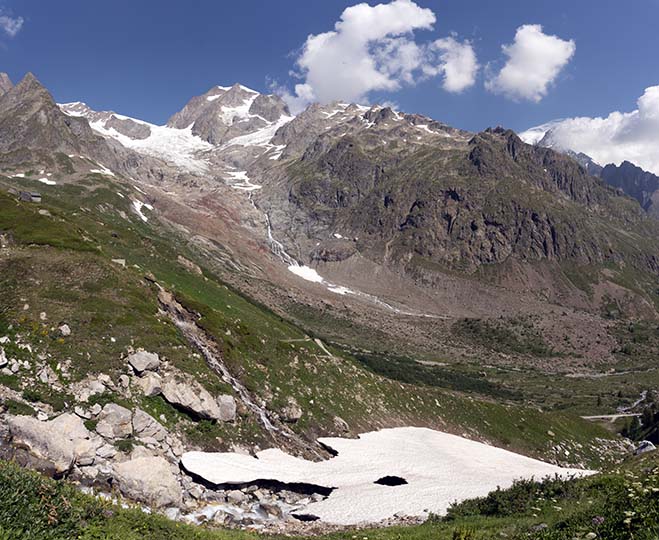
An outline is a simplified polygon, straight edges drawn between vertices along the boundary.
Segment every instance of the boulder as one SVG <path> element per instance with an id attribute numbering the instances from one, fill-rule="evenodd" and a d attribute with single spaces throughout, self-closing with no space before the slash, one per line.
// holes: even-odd
<path id="1" fill-rule="evenodd" d="M 113 403 L 109 403 L 104 406 L 98 417 L 98 422 L 96 428 L 97 433 L 108 439 L 128 437 L 132 434 L 132 414 L 130 410 Z"/>
<path id="2" fill-rule="evenodd" d="M 198 383 L 194 381 L 185 382 L 176 380 L 175 378 L 169 378 L 164 381 L 162 385 L 162 395 L 168 402 L 185 410 L 200 418 L 220 420 L 227 416 L 228 410 L 222 411 L 216 399 Z"/>
<path id="3" fill-rule="evenodd" d="M 74 464 L 89 465 L 94 461 L 96 450 L 103 443 L 100 439 L 94 436 L 86 429 L 82 420 L 74 414 L 65 413 L 48 422 L 42 422 L 32 417 L 24 416 L 7 416 L 7 422 L 14 446 L 25 449 L 37 457 L 52 464 L 55 473 L 60 474 L 70 470 Z"/>
<path id="4" fill-rule="evenodd" d="M 4 368 L 8 363 L 4 349 L 1 346 L 0 348 L 0 368 Z"/>
<path id="5" fill-rule="evenodd" d="M 141 457 L 115 465 L 115 479 L 122 494 L 128 498 L 146 503 L 157 508 L 180 505 L 182 500 L 182 490 L 168 462 L 163 457 Z"/>
<path id="6" fill-rule="evenodd" d="M 144 395 L 148 397 L 158 395 L 162 392 L 162 381 L 161 377 L 157 374 L 152 372 L 145 372 L 144 375 L 135 381 L 137 385 L 142 391 Z"/>
<path id="7" fill-rule="evenodd" d="M 70 386 L 70 390 L 72 391 L 76 401 L 83 402 L 87 402 L 91 396 L 101 394 L 106 392 L 106 387 L 98 378 L 98 376 L 90 375 L 83 380 Z"/>
<path id="8" fill-rule="evenodd" d="M 656 446 L 650 441 L 645 440 L 640 442 L 634 453 L 636 455 L 640 455 L 644 453 L 651 452 L 656 450 Z"/>
<path id="9" fill-rule="evenodd" d="M 136 373 L 140 374 L 146 371 L 153 371 L 158 369 L 160 365 L 160 361 L 159 356 L 155 353 L 140 350 L 128 356 L 128 363 L 132 366 Z"/>
<path id="10" fill-rule="evenodd" d="M 236 417 L 236 402 L 233 396 L 229 395 L 220 395 L 217 399 L 218 404 L 220 409 L 220 420 L 226 422 L 234 421 Z"/>
<path id="11" fill-rule="evenodd" d="M 303 413 L 302 409 L 297 402 L 293 396 L 289 396 L 287 401 L 287 405 L 283 407 L 280 413 L 282 420 L 286 422 L 293 423 L 298 421 L 301 417 Z"/>
<path id="12" fill-rule="evenodd" d="M 158 442 L 162 442 L 167 437 L 167 430 L 160 423 L 147 413 L 140 409 L 136 409 L 132 419 L 133 429 L 135 436 L 142 439 L 151 438 Z"/>

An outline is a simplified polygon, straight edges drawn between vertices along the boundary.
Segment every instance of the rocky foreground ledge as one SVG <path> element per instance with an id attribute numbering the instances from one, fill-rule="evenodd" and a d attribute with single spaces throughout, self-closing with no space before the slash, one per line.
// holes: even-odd
<path id="1" fill-rule="evenodd" d="M 75 406 L 60 414 L 41 402 L 34 417 L 13 410 L 0 410 L 0 457 L 78 484 L 84 490 L 163 513 L 175 520 L 273 532 L 322 532 L 360 524 L 385 525 L 422 521 L 430 512 L 442 514 L 451 502 L 482 495 L 521 477 L 590 473 L 579 469 L 565 469 L 453 435 L 422 428 L 398 428 L 363 434 L 357 439 L 327 438 L 318 442 L 336 456 L 314 463 L 273 448 L 255 454 L 189 452 L 178 432 L 167 430 L 165 417 L 156 418 L 141 408 L 127 408 L 130 396 L 161 396 L 166 402 L 196 418 L 220 422 L 234 422 L 238 403 L 233 395 L 212 395 L 194 379 L 148 351 L 138 350 L 128 353 L 125 372 L 114 380 L 106 374 L 90 375 L 81 381 L 68 383 L 65 389 L 73 395 Z M 35 373 L 42 383 L 55 391 L 64 389 L 67 365 L 58 366 L 57 374 L 43 359 L 34 366 L 26 366 L 1 354 L 0 371 L 8 377 L 25 372 Z M 0 385 L 0 398 L 19 404 L 21 393 Z M 294 421 L 298 413 L 293 403 L 286 411 L 288 421 Z M 93 396 L 103 396 L 102 405 Z"/>
<path id="2" fill-rule="evenodd" d="M 80 415 L 65 413 L 47 422 L 28 416 L 6 415 L 3 451 L 24 465 L 43 470 L 56 477 L 67 475 L 86 489 L 106 497 L 121 496 L 144 505 L 144 509 L 161 511 L 171 518 L 196 523 L 209 522 L 216 525 L 282 532 L 323 532 L 346 526 L 418 522 L 432 513 L 442 514 L 452 502 L 484 495 L 498 486 L 508 487 L 515 479 L 553 475 L 587 475 L 593 471 L 563 468 L 460 437 L 424 428 L 394 428 L 363 434 L 357 439 L 326 438 L 318 441 L 336 453 L 331 459 L 317 462 L 296 458 L 277 449 L 268 449 L 257 454 L 184 452 L 181 444 L 154 418 L 139 409 L 133 412 L 115 404 L 107 404 L 98 411 L 88 412 L 97 419 L 95 431 L 89 431 Z M 147 444 L 121 453 L 107 441 L 130 433 Z"/>

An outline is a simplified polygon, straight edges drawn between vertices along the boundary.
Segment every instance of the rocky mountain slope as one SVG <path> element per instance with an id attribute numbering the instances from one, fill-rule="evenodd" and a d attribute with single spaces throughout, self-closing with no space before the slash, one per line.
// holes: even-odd
<path id="1" fill-rule="evenodd" d="M 627 161 L 625 161 L 618 166 L 611 164 L 606 165 L 601 171 L 599 176 L 608 184 L 621 189 L 625 193 L 636 199 L 639 203 L 650 215 L 659 218 L 659 177 L 642 169 Z"/>
<path id="2" fill-rule="evenodd" d="M 592 175 L 602 178 L 606 183 L 620 189 L 626 194 L 637 200 L 644 210 L 654 217 L 658 217 L 656 200 L 659 196 L 659 180 L 657 176 L 628 161 L 623 161 L 620 165 L 610 164 L 603 166 L 597 163 L 589 156 L 581 152 L 576 152 L 557 143 L 552 131 L 553 123 L 545 124 L 528 130 L 521 134 L 522 139 L 527 143 L 557 150 L 574 158 Z"/>
<path id="3" fill-rule="evenodd" d="M 0 95 L 0 394 L 3 404 L 3 452 L 26 464 L 105 489 L 111 484 L 126 497 L 156 506 L 175 506 L 190 515 L 217 499 L 238 507 L 246 520 L 267 520 L 298 505 L 300 496 L 206 486 L 178 468 L 182 452 L 189 449 L 254 451 L 273 445 L 314 460 L 328 453 L 316 440 L 320 435 L 352 435 L 377 428 L 412 425 L 434 427 L 569 466 L 619 460 L 626 447 L 609 432 L 577 416 L 612 409 L 637 395 L 656 376 L 657 222 L 648 218 L 638 203 L 591 176 L 571 157 L 524 144 L 514 133 L 497 127 L 475 135 L 418 115 L 342 103 L 313 105 L 294 119 L 278 97 L 262 95 L 239 85 L 215 88 L 191 101 L 163 127 L 111 112 L 98 112 L 81 103 L 59 105 L 32 75 Z M 19 191 L 40 192 L 41 202 L 20 201 Z"/>

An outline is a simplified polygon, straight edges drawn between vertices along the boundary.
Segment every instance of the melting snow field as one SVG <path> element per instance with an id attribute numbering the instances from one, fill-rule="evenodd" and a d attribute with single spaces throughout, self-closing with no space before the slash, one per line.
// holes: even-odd
<path id="1" fill-rule="evenodd" d="M 590 475 L 595 471 L 562 468 L 505 450 L 446 433 L 424 428 L 408 427 L 389 429 L 363 434 L 357 439 L 323 438 L 318 441 L 338 452 L 337 456 L 325 461 L 313 462 L 293 457 L 277 449 L 264 450 L 254 457 L 235 453 L 216 453 L 188 452 L 182 456 L 182 463 L 186 470 L 214 484 L 242 484 L 265 480 L 287 483 L 305 483 L 334 489 L 327 499 L 307 505 L 300 513 L 315 516 L 327 523 L 350 525 L 378 522 L 396 516 L 427 516 L 430 512 L 443 515 L 452 502 L 486 495 L 498 487 L 509 487 L 515 479 L 534 477 L 538 479 L 550 475 Z M 385 476 L 402 477 L 408 484 L 391 486 L 374 483 Z"/>

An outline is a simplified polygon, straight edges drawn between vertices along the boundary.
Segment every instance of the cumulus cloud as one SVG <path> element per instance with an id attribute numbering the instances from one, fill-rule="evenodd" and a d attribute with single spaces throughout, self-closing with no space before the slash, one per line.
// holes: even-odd
<path id="1" fill-rule="evenodd" d="M 601 164 L 613 163 L 619 164 L 626 159 L 655 174 L 659 174 L 659 98 L 659 85 L 645 88 L 644 94 L 637 100 L 637 109 L 630 112 L 613 112 L 604 118 L 580 117 L 551 122 L 547 127 L 547 131 L 541 144 L 564 150 L 570 149 L 577 152 L 583 152 Z M 538 141 L 542 129 L 533 128 L 521 134 L 522 138 L 528 142 Z"/>
<path id="2" fill-rule="evenodd" d="M 524 25 L 518 27 L 513 44 L 502 45 L 502 51 L 507 57 L 506 63 L 500 72 L 486 81 L 486 87 L 490 92 L 502 94 L 514 100 L 527 100 L 538 102 L 546 95 L 550 86 L 575 53 L 576 47 L 574 40 L 564 40 L 556 36 L 544 34 L 541 25 Z"/>
<path id="3" fill-rule="evenodd" d="M 15 37 L 19 33 L 22 28 L 24 21 L 23 17 L 13 17 L 0 8 L 0 28 L 5 34 L 11 38 Z"/>
<path id="4" fill-rule="evenodd" d="M 432 48 L 440 52 L 440 63 L 439 70 L 443 75 L 443 88 L 448 92 L 458 93 L 474 85 L 479 67 L 474 49 L 469 41 L 460 43 L 453 36 L 437 40 L 432 44 Z"/>
<path id="5" fill-rule="evenodd" d="M 346 8 L 332 31 L 314 35 L 309 35 L 296 60 L 297 76 L 304 81 L 296 85 L 293 92 L 280 92 L 294 111 L 313 101 L 324 103 L 339 100 L 366 103 L 369 93 L 376 91 L 394 92 L 405 84 L 412 85 L 426 78 L 443 74 L 445 88 L 453 92 L 461 91 L 474 84 L 477 67 L 476 57 L 470 42 L 459 43 L 453 37 L 431 43 L 418 43 L 414 37 L 414 31 L 432 29 L 437 18 L 430 9 L 422 8 L 410 0 L 394 0 L 389 3 L 372 6 L 362 3 Z"/>

